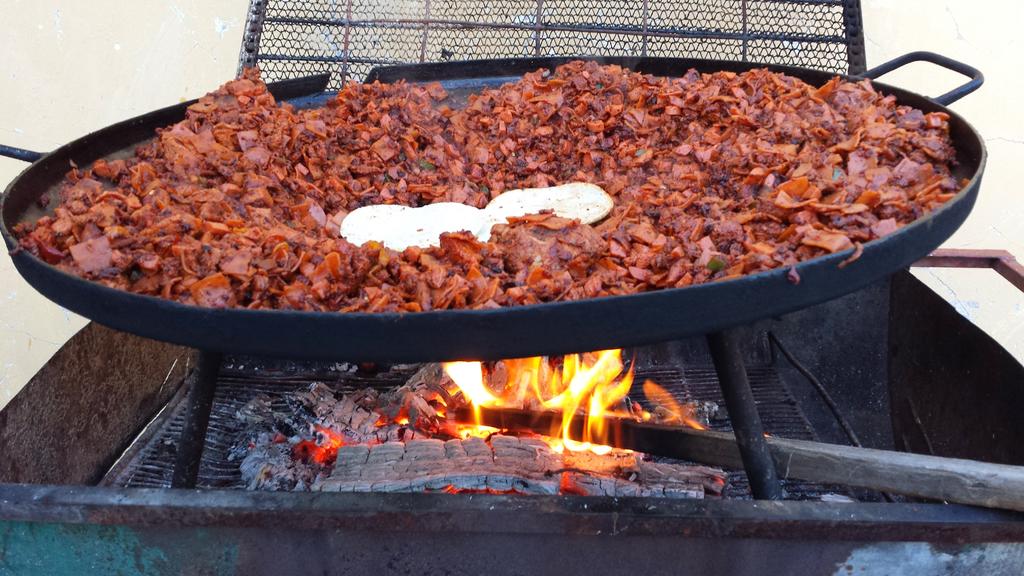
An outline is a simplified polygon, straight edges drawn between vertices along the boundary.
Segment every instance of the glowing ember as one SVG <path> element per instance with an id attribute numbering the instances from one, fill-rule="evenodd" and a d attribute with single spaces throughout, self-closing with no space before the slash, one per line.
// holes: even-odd
<path id="1" fill-rule="evenodd" d="M 456 427 L 459 438 L 464 439 L 473 438 L 473 437 L 486 439 L 495 434 L 501 432 L 498 428 L 482 425 L 459 425 Z"/>
<path id="2" fill-rule="evenodd" d="M 324 465 L 332 464 L 336 460 L 338 448 L 344 445 L 344 440 L 341 435 L 328 428 L 315 424 L 316 436 L 314 440 L 304 440 L 297 443 L 292 447 L 292 454 L 294 458 L 303 462 Z"/>
<path id="3" fill-rule="evenodd" d="M 474 408 L 475 422 L 480 423 L 479 408 L 509 406 L 562 411 L 561 425 L 551 431 L 550 445 L 556 452 L 589 450 L 598 454 L 608 454 L 613 448 L 606 444 L 608 432 L 603 417 L 610 414 L 629 415 L 621 404 L 633 385 L 633 370 L 625 368 L 620 349 L 565 356 L 559 364 L 540 357 L 506 360 L 495 365 L 493 376 L 505 382 L 501 392 L 492 391 L 488 386 L 481 362 L 455 362 L 443 364 L 445 371 Z M 570 426 L 574 415 L 584 411 L 587 416 L 582 439 L 570 439 Z"/>

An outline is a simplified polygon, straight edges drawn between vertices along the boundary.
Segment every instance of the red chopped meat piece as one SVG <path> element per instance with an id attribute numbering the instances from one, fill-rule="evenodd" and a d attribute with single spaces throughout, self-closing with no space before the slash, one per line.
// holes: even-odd
<path id="1" fill-rule="evenodd" d="M 945 203 L 961 187 L 950 172 L 955 160 L 947 116 L 903 107 L 865 82 L 831 80 L 819 87 L 767 70 L 711 73 L 685 72 L 682 78 L 659 78 L 592 62 L 571 62 L 553 70 L 528 73 L 519 81 L 471 95 L 463 108 L 451 109 L 441 85 L 348 83 L 324 108 L 300 110 L 277 104 L 254 69 L 198 100 L 179 123 L 163 129 L 132 158 L 101 161 L 69 174 L 52 215 L 14 229 L 23 247 L 60 268 L 111 286 L 210 307 L 234 306 L 339 311 L 420 311 L 449 308 L 487 308 L 669 288 L 792 265 L 797 261 L 854 247 L 891 233 Z M 615 199 L 611 215 L 593 227 L 541 213 L 496 226 L 488 243 L 464 233 L 443 235 L 440 246 L 395 252 L 372 242 L 357 247 L 338 237 L 338 225 L 348 212 L 368 204 L 422 205 L 449 200 L 480 207 L 505 190 L 586 180 L 601 186 Z"/>

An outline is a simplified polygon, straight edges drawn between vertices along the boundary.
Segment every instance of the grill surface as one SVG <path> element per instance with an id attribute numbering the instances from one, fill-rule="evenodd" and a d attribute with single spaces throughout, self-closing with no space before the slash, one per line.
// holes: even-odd
<path id="1" fill-rule="evenodd" d="M 404 383 L 419 366 L 401 365 L 377 374 L 362 373 L 349 364 L 303 363 L 232 356 L 226 358 L 221 368 L 198 474 L 197 487 L 242 489 L 238 461 L 228 461 L 227 454 L 244 424 L 234 416 L 237 410 L 257 395 L 264 394 L 272 398 L 275 408 L 285 409 L 284 397 L 317 381 L 323 382 L 340 394 L 368 387 L 387 389 Z M 636 382 L 649 378 L 660 384 L 680 401 L 712 401 L 723 404 L 717 376 L 703 339 L 695 339 L 636 350 Z M 184 423 L 186 402 L 179 396 L 149 425 L 104 479 L 103 484 L 124 487 L 170 487 L 178 440 Z M 748 359 L 749 378 L 766 431 L 770 434 L 788 438 L 814 440 L 818 437 L 792 395 L 780 378 L 766 353 L 759 353 Z M 791 499 L 817 499 L 828 493 L 849 494 L 843 488 L 786 480 L 787 497 Z M 750 492 L 744 471 L 731 472 L 725 498 L 750 498 Z M 723 406 L 719 417 L 711 422 L 713 429 L 730 431 L 731 427 Z"/>
<path id="2" fill-rule="evenodd" d="M 801 66 L 841 73 L 858 74 L 866 70 L 859 0 L 689 0 L 662 2 L 636 1 L 542 0 L 396 0 L 381 2 L 374 0 L 251 0 L 240 58 L 240 67 L 259 66 L 266 80 L 288 79 L 328 72 L 332 73 L 331 89 L 338 89 L 348 77 L 360 80 L 375 66 L 424 62 L 536 56 L 666 56 L 747 61 Z"/>

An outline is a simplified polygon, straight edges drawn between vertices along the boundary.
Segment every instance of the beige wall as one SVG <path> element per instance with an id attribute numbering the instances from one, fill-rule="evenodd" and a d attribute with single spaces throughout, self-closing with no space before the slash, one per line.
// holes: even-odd
<path id="1" fill-rule="evenodd" d="M 85 133 L 153 109 L 197 97 L 235 74 L 247 0 L 199 0 L 126 2 L 114 0 L 64 2 L 57 0 L 21 0 L 6 3 L 0 30 L 0 53 L 5 57 L 0 79 L 0 94 L 5 95 L 0 110 L 0 143 L 42 151 L 49 150 Z M 0 257 L 0 408 L 4 405 L 60 346 L 84 324 L 84 320 L 54 305 L 31 289 L 15 272 L 5 252 Z M 0 158 L 0 183 L 4 185 L 25 167 L 24 163 Z"/>
<path id="2" fill-rule="evenodd" d="M 945 246 L 964 248 L 1005 248 L 1024 261 L 1024 185 L 1020 176 L 1024 163 L 1024 111 L 1019 104 L 1024 87 L 1020 58 L 1024 48 L 1018 28 L 1024 20 L 1024 3 L 1008 0 L 862 0 L 869 66 L 880 63 L 900 54 L 916 50 L 931 50 L 974 65 L 987 75 L 983 88 L 951 106 L 975 126 L 984 138 L 990 156 L 978 202 L 968 221 Z M 1024 360 L 1024 296 L 992 271 L 970 270 L 918 270 L 914 273 L 965 315 L 995 337 L 1019 359 Z M 941 94 L 961 82 L 959 76 L 932 65 L 922 63 L 885 77 L 885 81 L 929 95 Z"/>
<path id="3" fill-rule="evenodd" d="M 243 0 L 214 0 L 123 2 L 108 0 L 63 3 L 58 0 L 25 0 L 8 2 L 0 29 L 0 52 L 6 56 L 0 83 L 5 105 L 0 107 L 0 143 L 45 151 L 89 131 L 149 110 L 199 95 L 234 75 L 247 1 Z M 1018 173 L 1024 158 L 1024 115 L 1015 100 L 1022 92 L 1020 22 L 1024 21 L 1022 4 L 1009 0 L 980 3 L 966 0 L 864 0 L 869 65 L 910 50 L 928 49 L 970 62 L 987 72 L 986 86 L 953 107 L 974 123 L 986 138 L 991 156 L 979 205 L 963 230 L 950 242 L 951 246 L 995 248 L 1005 246 L 1024 258 L 1024 201 Z M 0 408 L 81 325 L 84 321 L 41 298 L 16 275 L 6 255 L 0 255 Z M 990 272 L 924 271 L 918 275 L 1011 349 L 1020 358 L 1024 358 L 1024 298 Z M 885 79 L 927 94 L 936 94 L 957 82 L 956 76 L 923 64 Z M 9 181 L 25 165 L 0 158 L 0 184 Z"/>

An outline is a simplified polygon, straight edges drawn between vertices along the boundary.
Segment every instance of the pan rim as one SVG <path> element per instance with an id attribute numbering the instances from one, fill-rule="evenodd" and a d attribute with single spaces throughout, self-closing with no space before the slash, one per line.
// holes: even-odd
<path id="1" fill-rule="evenodd" d="M 105 298 L 129 299 L 134 305 L 148 309 L 161 308 L 171 313 L 190 315 L 198 314 L 255 319 L 304 319 L 326 321 L 344 318 L 360 323 L 371 322 L 394 325 L 397 329 L 410 322 L 428 322 L 439 319 L 469 319 L 484 320 L 501 317 L 511 311 L 529 314 L 593 305 L 614 306 L 626 302 L 636 305 L 657 305 L 661 299 L 671 299 L 681 293 L 698 296 L 721 285 L 741 283 L 767 284 L 775 281 L 788 282 L 786 276 L 791 268 L 799 273 L 812 266 L 833 266 L 839 271 L 838 264 L 854 253 L 852 249 L 816 257 L 787 266 L 731 278 L 687 286 L 658 289 L 635 293 L 484 309 L 451 309 L 416 312 L 364 312 L 312 311 L 285 309 L 210 308 L 110 287 L 63 270 L 24 250 L 20 250 L 6 218 L 0 218 L 0 229 L 19 273 L 25 276 L 22 266 L 36 265 L 47 274 L 55 275 L 78 288 Z M 910 97 L 926 100 L 967 129 L 980 153 L 970 178 L 949 201 L 898 230 L 892 235 L 908 233 L 931 226 L 946 213 L 959 207 L 964 200 L 976 195 L 987 160 L 987 151 L 984 140 L 975 128 L 958 113 L 919 94 L 881 82 L 872 81 L 872 85 L 881 93 L 897 96 L 897 102 L 902 103 Z M 857 81 L 859 77 L 800 67 L 720 60 L 622 57 L 598 58 L 581 56 L 565 58 L 612 63 L 624 61 L 655 61 L 664 60 L 693 63 L 685 69 L 721 64 L 748 69 L 765 68 L 786 73 L 813 75 L 827 74 Z M 32 170 L 52 156 L 119 126 L 142 122 L 148 117 L 158 112 L 184 111 L 190 101 L 150 112 L 109 126 L 76 139 L 54 150 L 27 167 L 9 183 L 0 199 L 0 209 L 5 213 L 11 190 L 21 182 Z M 866 255 L 873 251 L 891 235 L 862 244 Z M 537 60 L 528 58 L 494 60 L 521 63 Z M 463 62 L 450 62 L 436 66 L 459 65 Z M 406 65 L 374 70 L 386 70 L 417 65 Z M 47 295 L 49 299 L 62 306 L 62 302 Z"/>

